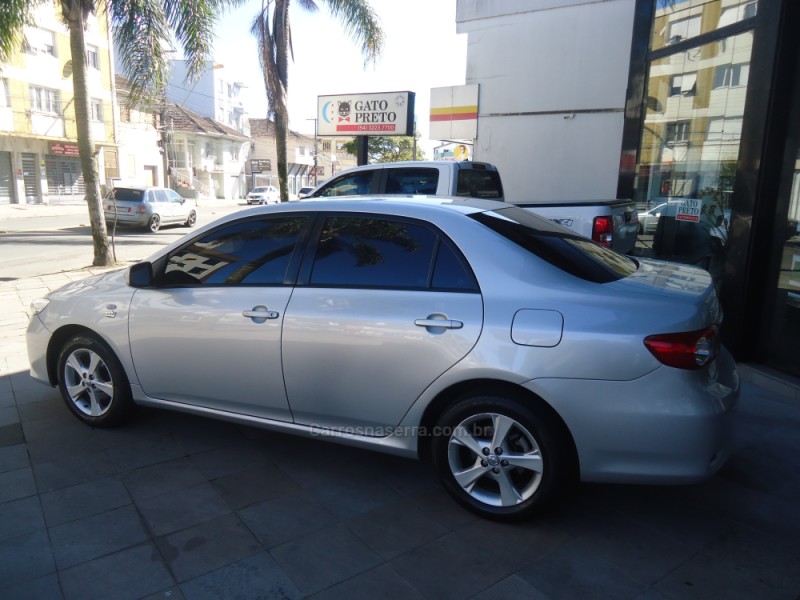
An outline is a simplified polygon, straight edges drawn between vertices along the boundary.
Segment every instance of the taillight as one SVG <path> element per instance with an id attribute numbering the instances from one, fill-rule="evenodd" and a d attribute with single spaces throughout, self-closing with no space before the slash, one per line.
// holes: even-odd
<path id="1" fill-rule="evenodd" d="M 594 218 L 592 230 L 592 240 L 606 247 L 611 247 L 613 235 L 613 221 L 612 217 L 606 216 L 599 216 Z"/>
<path id="2" fill-rule="evenodd" d="M 663 364 L 676 368 L 694 370 L 699 369 L 708 364 L 717 356 L 719 345 L 717 327 L 713 326 L 702 330 L 681 333 L 652 335 L 645 338 L 644 343 L 650 352 Z"/>
<path id="3" fill-rule="evenodd" d="M 147 207 L 143 205 L 139 205 L 138 207 L 137 205 L 137 211 L 135 211 L 139 214 L 143 214 L 147 212 Z"/>

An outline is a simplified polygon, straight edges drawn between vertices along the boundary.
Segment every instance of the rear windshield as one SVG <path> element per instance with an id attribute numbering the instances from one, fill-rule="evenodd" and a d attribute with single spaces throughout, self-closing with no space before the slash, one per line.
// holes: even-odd
<path id="1" fill-rule="evenodd" d="M 503 197 L 503 191 L 499 173 L 492 170 L 466 169 L 460 169 L 458 173 L 457 188 L 456 192 L 458 196 L 466 196 L 478 198 L 493 199 L 499 199 Z"/>
<path id="2" fill-rule="evenodd" d="M 116 199 L 118 201 L 138 202 L 142 202 L 144 198 L 144 194 L 143 190 L 138 190 L 122 188 L 116 188 L 109 193 L 107 197 Z"/>
<path id="3" fill-rule="evenodd" d="M 635 261 L 574 233 L 550 221 L 518 207 L 509 207 L 493 211 L 473 214 L 473 218 L 518 245 L 558 268 L 579 278 L 598 283 L 605 283 L 621 279 L 636 272 L 638 266 Z"/>

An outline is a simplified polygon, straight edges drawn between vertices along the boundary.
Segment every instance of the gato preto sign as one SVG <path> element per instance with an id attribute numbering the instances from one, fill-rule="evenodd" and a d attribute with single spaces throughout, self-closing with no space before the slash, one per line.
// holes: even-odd
<path id="1" fill-rule="evenodd" d="M 323 96 L 318 96 L 318 134 L 324 136 L 366 136 L 370 135 L 391 136 L 413 136 L 414 102 L 415 95 L 412 91 L 382 93 Z"/>

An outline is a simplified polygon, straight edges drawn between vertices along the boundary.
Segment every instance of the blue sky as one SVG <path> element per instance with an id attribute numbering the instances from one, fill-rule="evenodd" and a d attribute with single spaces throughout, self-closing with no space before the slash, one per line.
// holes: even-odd
<path id="1" fill-rule="evenodd" d="M 383 55 L 374 66 L 365 67 L 358 46 L 346 36 L 338 22 L 329 15 L 322 1 L 318 13 L 304 12 L 297 2 L 292 3 L 290 15 L 294 40 L 294 62 L 290 65 L 289 82 L 290 128 L 305 133 L 313 133 L 313 120 L 317 104 L 317 96 L 366 92 L 415 91 L 418 129 L 427 139 L 430 88 L 464 84 L 466 68 L 466 35 L 456 35 L 455 14 L 456 0 L 373 0 L 371 4 L 380 18 L 386 37 Z M 251 23 L 261 6 L 260 0 L 251 0 L 243 6 L 227 14 L 220 22 L 215 50 L 215 62 L 225 64 L 225 79 L 244 81 L 248 87 L 250 117 L 265 118 L 267 105 L 260 69 L 255 39 L 249 32 Z"/>

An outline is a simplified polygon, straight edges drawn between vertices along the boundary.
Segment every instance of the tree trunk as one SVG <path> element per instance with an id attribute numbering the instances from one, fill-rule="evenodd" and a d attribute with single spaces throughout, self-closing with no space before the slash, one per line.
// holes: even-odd
<path id="1" fill-rule="evenodd" d="M 86 77 L 86 51 L 84 35 L 84 18 L 80 0 L 62 0 L 61 4 L 63 15 L 69 26 L 72 64 L 73 91 L 79 153 L 86 191 L 86 199 L 88 207 L 94 249 L 93 266 L 109 266 L 114 264 L 108 238 L 106 225 L 102 208 L 97 162 L 91 134 L 90 102 Z"/>

